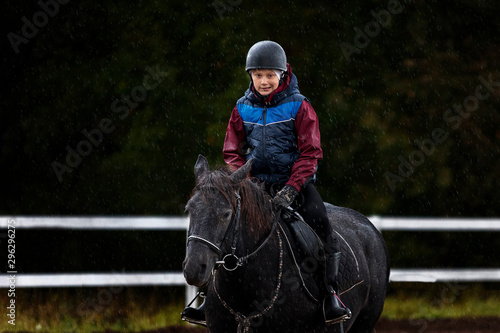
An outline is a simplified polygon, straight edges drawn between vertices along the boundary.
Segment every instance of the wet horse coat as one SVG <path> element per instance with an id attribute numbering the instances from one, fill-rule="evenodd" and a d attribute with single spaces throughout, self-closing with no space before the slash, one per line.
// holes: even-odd
<path id="1" fill-rule="evenodd" d="M 210 171 L 206 159 L 200 155 L 195 166 L 197 184 L 186 207 L 190 218 L 187 252 L 182 266 L 187 283 L 206 288 L 205 310 L 209 332 L 339 332 L 339 325 L 325 326 L 322 316 L 321 301 L 322 293 L 313 281 L 313 273 L 303 276 L 299 275 L 297 262 L 288 246 L 288 239 L 284 230 L 277 225 L 269 198 L 259 186 L 247 178 L 251 163 L 247 164 L 232 174 L 227 168 Z M 386 245 L 381 235 L 366 217 L 351 209 L 325 204 L 330 220 L 339 240 L 342 254 L 338 278 L 341 301 L 352 310 L 352 319 L 344 323 L 345 330 L 351 332 L 371 332 L 382 311 L 389 274 L 389 262 Z M 229 270 L 219 266 L 224 257 Z"/>

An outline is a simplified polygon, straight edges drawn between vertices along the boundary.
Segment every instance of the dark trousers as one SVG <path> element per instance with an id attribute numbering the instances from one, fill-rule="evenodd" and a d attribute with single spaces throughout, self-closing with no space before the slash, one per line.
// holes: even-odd
<path id="1" fill-rule="evenodd" d="M 312 227 L 323 241 L 327 243 L 331 241 L 333 231 L 329 221 L 325 205 L 320 195 L 312 182 L 308 182 L 301 190 L 299 194 L 300 197 L 299 202 L 296 208 L 299 214 L 301 214 L 306 222 Z"/>

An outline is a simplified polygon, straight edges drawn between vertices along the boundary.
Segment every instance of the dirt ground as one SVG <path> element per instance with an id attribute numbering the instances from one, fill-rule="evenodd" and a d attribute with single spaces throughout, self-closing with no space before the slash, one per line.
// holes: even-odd
<path id="1" fill-rule="evenodd" d="M 375 333 L 466 333 L 500 333 L 500 317 L 493 318 L 481 318 L 475 319 L 471 318 L 451 319 L 427 320 L 422 319 L 418 320 L 389 320 L 381 319 L 377 324 Z M 206 333 L 206 329 L 186 326 L 174 326 L 166 328 L 152 331 L 142 332 L 143 333 Z"/>

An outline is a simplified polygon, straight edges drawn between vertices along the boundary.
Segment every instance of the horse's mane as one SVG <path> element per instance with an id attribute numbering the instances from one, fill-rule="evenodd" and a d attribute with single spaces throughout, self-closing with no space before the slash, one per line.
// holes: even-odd
<path id="1" fill-rule="evenodd" d="M 237 199 L 235 193 L 236 190 L 241 197 L 241 218 L 246 221 L 250 234 L 256 237 L 260 236 L 265 232 L 269 230 L 271 226 L 270 220 L 274 215 L 271 202 L 270 197 L 264 189 L 262 185 L 252 178 L 247 178 L 238 184 L 233 184 L 229 176 L 235 171 L 234 167 L 224 165 L 212 171 L 204 177 L 196 186 L 193 190 L 192 195 L 196 192 L 200 191 L 205 199 L 207 200 L 214 189 L 220 192 L 236 211 L 237 203 Z"/>

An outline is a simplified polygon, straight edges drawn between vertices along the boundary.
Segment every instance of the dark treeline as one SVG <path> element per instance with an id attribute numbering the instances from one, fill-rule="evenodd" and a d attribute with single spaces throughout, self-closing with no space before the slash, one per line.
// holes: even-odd
<path id="1" fill-rule="evenodd" d="M 172 1 L 119 1 L 108 2 L 43 0 L 29 4 L 2 3 L 2 75 L 0 136 L 2 185 L 0 211 L 2 215 L 180 215 L 194 183 L 193 166 L 198 154 L 204 154 L 213 165 L 222 163 L 222 144 L 231 108 L 247 87 L 250 79 L 244 71 L 246 52 L 258 40 L 269 39 L 279 42 L 285 49 L 303 94 L 308 97 L 320 118 L 324 155 L 318 171 L 318 188 L 327 202 L 356 209 L 367 215 L 488 217 L 499 215 L 500 70 L 499 2 L 478 0 L 444 1 L 382 1 L 257 3 L 253 1 L 178 2 Z"/>

